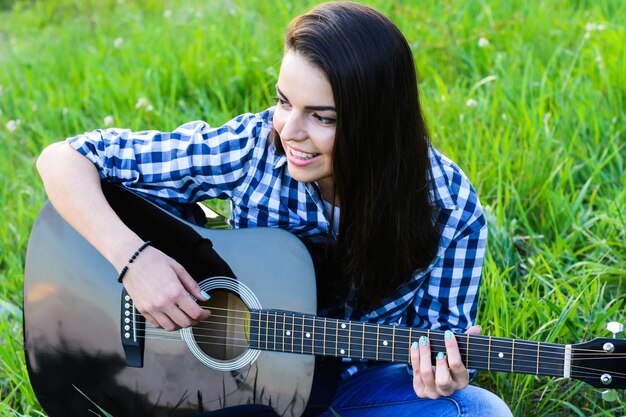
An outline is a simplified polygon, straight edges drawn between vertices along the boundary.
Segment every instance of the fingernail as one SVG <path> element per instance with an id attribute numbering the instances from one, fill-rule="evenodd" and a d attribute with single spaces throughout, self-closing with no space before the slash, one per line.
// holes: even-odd
<path id="1" fill-rule="evenodd" d="M 425 336 L 421 336 L 420 339 L 420 343 L 422 346 L 426 346 L 428 341 L 426 337 Z"/>
<path id="2" fill-rule="evenodd" d="M 207 291 L 201 290 L 200 294 L 206 299 L 204 300 L 209 300 L 211 298 L 209 294 L 206 292 Z"/>
<path id="3" fill-rule="evenodd" d="M 479 331 L 483 332 L 482 331 L 482 326 L 478 325 L 475 326 L 478 327 Z"/>
<path id="4" fill-rule="evenodd" d="M 414 341 L 411 346 L 412 349 L 414 350 L 418 349 L 418 345 L 417 341 Z"/>
<path id="5" fill-rule="evenodd" d="M 445 353 L 441 352 L 440 351 L 437 355 L 437 360 L 443 360 L 445 357 Z"/>
<path id="6" fill-rule="evenodd" d="M 445 333 L 445 339 L 451 339 L 452 337 L 452 332 L 450 330 L 446 330 Z"/>

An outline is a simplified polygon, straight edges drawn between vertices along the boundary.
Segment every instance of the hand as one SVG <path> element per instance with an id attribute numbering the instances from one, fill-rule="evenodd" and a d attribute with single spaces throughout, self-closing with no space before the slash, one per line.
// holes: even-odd
<path id="1" fill-rule="evenodd" d="M 436 366 L 432 366 L 430 341 L 425 337 L 421 337 L 419 342 L 414 342 L 411 348 L 411 360 L 413 372 L 413 387 L 418 397 L 435 399 L 452 394 L 456 391 L 465 388 L 469 383 L 469 373 L 462 361 L 456 338 L 452 332 L 447 331 L 444 337 L 446 352 L 438 352 Z M 473 325 L 465 334 L 480 334 L 481 328 Z"/>
<path id="2" fill-rule="evenodd" d="M 198 284 L 179 263 L 154 247 L 148 246 L 135 260 L 130 267 L 123 280 L 124 285 L 135 304 L 136 308 L 153 326 L 171 331 L 194 325 L 199 321 L 210 317 L 210 311 L 202 308 L 190 297 L 192 296 L 199 300 L 206 301 Z"/>

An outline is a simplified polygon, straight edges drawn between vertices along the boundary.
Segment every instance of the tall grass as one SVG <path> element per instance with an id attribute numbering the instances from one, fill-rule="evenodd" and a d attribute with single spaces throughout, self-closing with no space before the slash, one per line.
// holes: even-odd
<path id="1" fill-rule="evenodd" d="M 486 0 L 453 0 L 444 2 L 372 0 L 367 2 L 392 17 L 409 39 L 417 61 L 422 97 L 434 143 L 467 171 L 486 207 L 491 231 L 478 320 L 491 335 L 567 343 L 604 336 L 607 321 L 624 320 L 624 282 L 626 262 L 626 36 L 626 2 L 619 0 L 490 1 Z M 204 119 L 215 126 L 245 111 L 258 111 L 270 105 L 282 50 L 282 33 L 289 19 L 314 4 L 309 1 L 251 2 L 242 1 L 60 0 L 0 2 L 0 361 L 0 415 L 43 415 L 28 382 L 21 345 L 23 262 L 30 228 L 46 196 L 34 169 L 34 160 L 45 145 L 74 134 L 104 126 L 107 115 L 114 125 L 139 129 L 170 130 L 190 119 Z M 476 383 L 499 393 L 518 416 L 623 416 L 623 403 L 603 403 L 598 390 L 570 381 L 517 375 L 480 373 Z"/>

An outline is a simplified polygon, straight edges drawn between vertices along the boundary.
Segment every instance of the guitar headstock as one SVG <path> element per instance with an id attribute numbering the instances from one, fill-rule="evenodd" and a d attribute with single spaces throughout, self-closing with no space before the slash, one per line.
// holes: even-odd
<path id="1" fill-rule="evenodd" d="M 626 389 L 626 340 L 615 337 L 617 333 L 623 331 L 623 325 L 616 322 L 611 322 L 607 327 L 613 334 L 614 338 L 598 338 L 588 342 L 576 344 L 571 346 L 571 377 L 577 379 L 581 380 L 597 388 L 622 389 Z"/>

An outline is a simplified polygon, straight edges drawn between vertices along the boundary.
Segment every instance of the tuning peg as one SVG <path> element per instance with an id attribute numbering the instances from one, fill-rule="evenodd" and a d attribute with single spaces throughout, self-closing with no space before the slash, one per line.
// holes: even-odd
<path id="1" fill-rule="evenodd" d="M 620 333 L 624 331 L 624 326 L 622 323 L 616 322 L 609 322 L 607 325 L 607 330 L 608 330 L 613 334 L 613 338 L 616 338 L 618 333 Z"/>
<path id="2" fill-rule="evenodd" d="M 602 399 L 605 401 L 610 402 L 614 402 L 618 400 L 618 395 L 616 391 L 611 389 L 610 390 L 606 390 L 602 392 Z"/>

